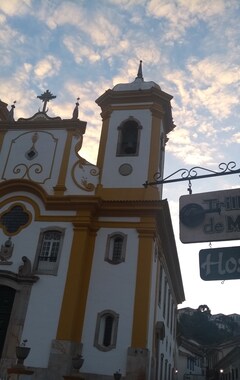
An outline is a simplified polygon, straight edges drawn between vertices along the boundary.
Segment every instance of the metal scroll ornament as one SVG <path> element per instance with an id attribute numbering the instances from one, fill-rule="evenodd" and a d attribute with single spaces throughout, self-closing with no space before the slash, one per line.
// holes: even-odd
<path id="1" fill-rule="evenodd" d="M 233 160 L 228 163 L 223 163 L 223 162 L 218 165 L 219 170 L 216 171 L 198 166 L 188 169 L 183 168 L 176 171 L 165 178 L 161 180 L 161 175 L 159 172 L 155 173 L 153 177 L 154 181 L 147 181 L 143 184 L 144 187 L 161 184 L 185 181 L 189 181 L 211 177 L 223 176 L 225 175 L 240 174 L 240 168 L 236 169 L 236 164 Z"/>

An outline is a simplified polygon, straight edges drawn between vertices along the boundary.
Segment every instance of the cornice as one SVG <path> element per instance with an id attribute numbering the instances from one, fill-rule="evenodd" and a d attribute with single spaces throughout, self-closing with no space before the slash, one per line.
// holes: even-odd
<path id="1" fill-rule="evenodd" d="M 159 103 L 159 99 L 161 101 L 170 102 L 173 97 L 172 95 L 168 94 L 157 88 L 153 87 L 153 88 L 145 90 L 125 91 L 120 91 L 108 90 L 95 101 L 103 110 L 107 105 L 112 104 L 117 104 L 138 103 L 140 102 L 145 103 L 151 103 L 155 102 Z"/>
<path id="2" fill-rule="evenodd" d="M 87 122 L 79 120 L 66 119 L 50 120 L 38 119 L 40 120 L 27 120 L 21 119 L 17 121 L 0 121 L 0 130 L 16 130 L 20 131 L 25 130 L 37 130 L 42 129 L 40 130 L 48 129 L 68 130 L 79 131 L 80 128 L 82 134 L 84 134 L 86 129 Z"/>
<path id="3" fill-rule="evenodd" d="M 8 195 L 17 192 L 27 192 L 36 196 L 40 198 L 45 205 L 46 210 L 64 211 L 68 211 L 72 210 L 76 211 L 78 209 L 83 210 L 96 209 L 100 206 L 101 200 L 100 198 L 93 196 L 86 196 L 68 195 L 64 196 L 54 195 L 50 195 L 39 185 L 37 183 L 22 179 L 4 181 L 0 183 L 0 188 L 1 196 Z"/>

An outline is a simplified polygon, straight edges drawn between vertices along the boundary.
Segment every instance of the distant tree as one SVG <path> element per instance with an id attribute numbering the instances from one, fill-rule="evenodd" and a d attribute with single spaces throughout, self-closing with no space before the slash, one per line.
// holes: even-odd
<path id="1" fill-rule="evenodd" d="M 203 345 L 218 344 L 222 342 L 227 339 L 231 338 L 231 335 L 228 330 L 220 329 L 215 322 L 211 320 L 211 313 L 209 307 L 206 305 L 200 305 L 197 310 L 196 309 L 192 315 L 186 314 L 182 314 L 179 319 L 179 333 L 188 339 L 192 339 Z"/>
<path id="2" fill-rule="evenodd" d="M 209 315 L 211 315 L 211 311 L 207 305 L 199 305 L 198 309 L 196 310 L 198 311 L 206 313 Z"/>

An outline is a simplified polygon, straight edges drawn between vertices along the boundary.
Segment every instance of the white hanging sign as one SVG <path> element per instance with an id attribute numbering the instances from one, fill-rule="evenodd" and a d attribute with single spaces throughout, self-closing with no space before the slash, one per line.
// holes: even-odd
<path id="1" fill-rule="evenodd" d="M 240 189 L 234 189 L 228 190 L 188 195 L 180 197 L 180 209 L 179 213 L 180 223 L 180 239 L 182 243 L 207 242 L 233 240 L 240 239 Z"/>

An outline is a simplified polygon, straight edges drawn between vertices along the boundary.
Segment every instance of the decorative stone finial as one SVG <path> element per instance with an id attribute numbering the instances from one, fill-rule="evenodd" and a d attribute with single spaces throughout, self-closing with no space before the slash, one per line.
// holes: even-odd
<path id="1" fill-rule="evenodd" d="M 47 113 L 48 111 L 48 109 L 46 109 L 47 103 L 48 102 L 51 100 L 56 98 L 56 96 L 55 96 L 48 90 L 44 92 L 44 93 L 39 96 L 36 97 L 40 99 L 43 101 L 43 107 L 42 111 L 43 113 Z"/>
<path id="2" fill-rule="evenodd" d="M 0 264 L 13 264 L 7 260 L 11 258 L 13 251 L 14 246 L 11 240 L 11 237 L 9 237 L 8 240 L 6 240 L 4 244 L 1 245 L 0 254 Z"/>
<path id="3" fill-rule="evenodd" d="M 142 60 L 140 60 L 139 68 L 138 71 L 136 79 L 139 78 L 143 80 L 142 67 Z"/>
<path id="4" fill-rule="evenodd" d="M 9 112 L 8 118 L 10 121 L 14 121 L 14 111 L 16 102 L 15 100 L 11 106 L 11 110 Z"/>
<path id="5" fill-rule="evenodd" d="M 77 101 L 75 107 L 73 111 L 72 118 L 73 120 L 77 120 L 78 118 L 79 105 L 79 101 L 80 99 L 78 96 Z"/>

